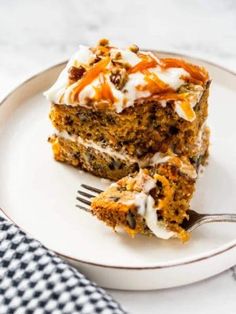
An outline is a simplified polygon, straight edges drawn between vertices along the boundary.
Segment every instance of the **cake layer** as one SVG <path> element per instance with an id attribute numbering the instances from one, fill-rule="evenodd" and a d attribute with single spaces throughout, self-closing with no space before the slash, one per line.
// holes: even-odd
<path id="1" fill-rule="evenodd" d="M 183 221 L 188 218 L 188 214 L 189 204 L 195 188 L 195 184 L 197 176 L 195 168 L 192 165 L 186 158 L 179 158 L 175 156 L 163 156 L 163 161 L 165 157 L 165 161 L 147 169 L 141 170 L 137 173 L 128 176 L 111 185 L 107 190 L 92 200 L 92 211 L 95 216 L 113 228 L 119 226 L 123 227 L 130 235 L 135 235 L 136 233 L 153 234 L 160 238 L 167 239 L 174 236 L 180 238 L 184 241 L 188 239 L 188 234 L 181 226 Z"/>
<path id="2" fill-rule="evenodd" d="M 53 136 L 49 140 L 52 146 L 54 157 L 57 161 L 65 162 L 79 168 L 92 173 L 97 176 L 107 178 L 115 181 L 141 168 L 160 163 L 163 161 L 159 153 L 151 154 L 147 155 L 143 158 L 132 157 L 122 151 L 116 151 L 110 147 L 105 145 L 101 142 L 96 143 L 90 140 L 84 140 L 77 136 L 63 132 Z M 200 130 L 196 145 L 198 148 L 198 153 L 195 158 L 190 160 L 197 170 L 200 164 L 204 165 L 208 155 L 209 137 L 209 129 L 205 126 L 204 129 Z"/>
<path id="3" fill-rule="evenodd" d="M 175 111 L 175 104 L 171 101 L 167 102 L 165 106 L 159 101 L 153 97 L 146 99 L 139 100 L 136 106 L 127 108 L 119 114 L 112 110 L 89 109 L 82 107 L 75 107 L 60 105 L 52 105 L 50 116 L 52 122 L 55 128 L 60 132 L 65 131 L 73 135 L 77 135 L 84 139 L 88 139 L 97 142 L 101 142 L 117 151 L 123 150 L 132 157 L 140 158 L 149 153 L 161 152 L 165 153 L 169 148 L 178 155 L 184 155 L 190 158 L 195 158 L 197 154 L 197 149 L 196 145 L 200 130 L 206 119 L 208 111 L 208 106 L 207 102 L 209 85 L 208 83 L 198 103 L 194 108 L 196 117 L 194 121 L 190 122 L 180 117 Z"/>
<path id="4" fill-rule="evenodd" d="M 114 152 L 110 149 L 102 149 L 102 147 L 98 148 L 98 145 L 94 145 L 94 147 L 91 145 L 87 145 L 82 141 L 78 141 L 71 138 L 55 135 L 49 138 L 49 142 L 52 144 L 52 148 L 54 157 L 57 161 L 61 161 L 84 170 L 93 174 L 100 177 L 109 179 L 113 180 L 117 180 L 128 174 L 133 172 L 139 169 L 138 161 L 134 159 L 130 159 L 129 156 L 123 156 Z"/>

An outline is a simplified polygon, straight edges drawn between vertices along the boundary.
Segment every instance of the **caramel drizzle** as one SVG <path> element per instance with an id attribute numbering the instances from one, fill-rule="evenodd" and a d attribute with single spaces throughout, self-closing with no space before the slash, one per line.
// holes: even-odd
<path id="1" fill-rule="evenodd" d="M 113 103 L 117 100 L 116 99 L 113 94 L 111 89 L 110 86 L 106 80 L 104 76 L 100 76 L 100 82 L 99 86 L 95 87 L 93 87 L 95 91 L 95 100 L 103 100 L 108 101 L 112 103 Z"/>
<path id="2" fill-rule="evenodd" d="M 141 57 L 141 61 L 138 63 L 133 67 L 128 70 L 128 73 L 131 74 L 139 72 L 141 72 L 150 68 L 156 67 L 158 63 L 157 59 L 155 59 L 151 56 L 143 54 L 139 54 L 139 57 Z"/>
<path id="3" fill-rule="evenodd" d="M 186 93 L 182 94 L 177 93 L 166 83 L 161 80 L 158 75 L 149 71 L 149 69 L 157 66 L 158 64 L 162 69 L 175 68 L 182 68 L 189 73 L 189 76 L 183 76 L 179 77 L 186 82 L 201 85 L 205 84 L 209 77 L 207 71 L 202 67 L 191 64 L 181 59 L 169 58 L 156 59 L 149 55 L 139 53 L 139 57 L 141 57 L 141 61 L 133 67 L 128 70 L 129 75 L 139 72 L 144 73 L 144 80 L 148 83 L 144 86 L 137 86 L 137 89 L 141 91 L 148 91 L 153 95 L 160 100 L 176 100 L 180 101 L 180 106 L 185 115 L 189 120 L 194 119 L 195 114 L 191 106 Z M 78 100 L 80 92 L 88 85 L 92 83 L 101 73 L 105 72 L 106 68 L 110 61 L 110 57 L 106 56 L 91 67 L 83 76 L 79 81 L 77 85 L 71 93 L 70 100 L 72 103 Z M 95 100 L 106 100 L 113 104 L 116 100 L 109 85 L 103 76 L 100 87 L 94 87 L 95 91 Z M 109 49 L 106 47 L 99 47 L 106 54 Z M 62 96 L 60 100 L 64 100 Z"/>
<path id="4" fill-rule="evenodd" d="M 103 72 L 110 61 L 110 59 L 109 57 L 105 57 L 90 68 L 84 75 L 78 83 L 79 84 L 75 87 L 70 96 L 72 102 L 78 101 L 78 98 L 80 93 L 85 87 L 93 82 L 99 75 L 99 74 Z"/>
<path id="5" fill-rule="evenodd" d="M 154 95 L 155 99 L 162 101 L 161 100 L 171 101 L 171 100 L 175 101 L 179 101 L 179 104 L 178 104 L 183 112 L 186 118 L 191 121 L 192 120 L 195 118 L 195 113 L 191 106 L 190 101 L 188 98 L 188 93 L 183 93 L 179 94 L 174 92 L 166 92 L 166 93 Z"/>
<path id="6" fill-rule="evenodd" d="M 191 78 L 192 82 L 198 82 L 198 84 L 201 83 L 201 85 L 205 84 L 209 78 L 208 72 L 206 71 L 204 67 L 202 67 L 195 65 L 189 63 L 181 59 L 169 58 L 162 58 L 161 61 L 162 65 L 160 66 L 164 69 L 173 68 L 182 68 L 187 72 L 188 72 Z M 186 77 L 183 79 L 187 80 L 190 79 Z"/>
<path id="7" fill-rule="evenodd" d="M 145 74 L 144 79 L 145 80 L 147 84 L 144 86 L 137 86 L 137 89 L 141 91 L 149 91 L 152 95 L 162 93 L 170 92 L 174 92 L 174 90 L 166 83 L 161 80 L 156 74 L 151 72 L 147 70 L 143 70 L 145 71 L 141 71 Z"/>

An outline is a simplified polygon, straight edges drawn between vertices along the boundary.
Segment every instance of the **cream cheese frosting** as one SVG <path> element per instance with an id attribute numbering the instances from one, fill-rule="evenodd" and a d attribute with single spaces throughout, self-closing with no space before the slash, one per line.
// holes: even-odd
<path id="1" fill-rule="evenodd" d="M 99 46 L 92 48 L 86 46 L 80 45 L 77 52 L 71 58 L 52 87 L 43 94 L 53 103 L 71 106 L 83 106 L 89 108 L 99 106 L 101 103 L 109 108 L 113 108 L 117 113 L 121 113 L 125 108 L 134 106 L 136 100 L 158 95 L 160 86 L 162 91 L 170 91 L 176 93 L 180 87 L 186 84 L 186 79 L 189 80 L 191 76 L 189 71 L 179 65 L 167 68 L 162 66 L 162 59 L 157 58 L 153 53 L 140 51 L 138 53 L 127 49 L 119 49 L 111 46 L 107 47 Z M 195 119 L 194 107 L 201 97 L 203 90 L 201 85 L 195 84 L 196 89 L 184 95 L 184 100 L 177 98 L 172 99 L 171 95 L 166 97 L 159 99 L 161 105 L 165 107 L 168 100 L 172 100 L 175 104 L 175 112 L 182 118 L 190 122 Z M 71 68 L 77 69 L 82 67 L 83 71 L 83 75 L 74 80 L 70 78 L 70 72 Z M 114 75 L 123 76 L 123 82 L 122 86 L 118 86 L 112 77 L 114 70 L 118 72 Z M 188 107 L 186 110 L 186 98 Z M 103 60 L 105 63 L 101 69 L 102 65 Z M 105 85 L 105 91 L 102 89 Z"/>
<path id="2" fill-rule="evenodd" d="M 172 231 L 168 230 L 163 222 L 163 221 L 158 220 L 157 212 L 157 208 L 155 206 L 155 202 L 152 196 L 142 192 L 138 194 L 136 194 L 134 202 L 135 204 L 138 208 L 138 212 L 145 220 L 146 224 L 155 236 L 161 239 L 166 239 L 166 240 L 176 236 L 176 234 Z"/>
<path id="3" fill-rule="evenodd" d="M 134 199 L 134 203 L 138 209 L 138 213 L 144 218 L 146 223 L 148 227 L 156 237 L 163 239 L 168 239 L 176 235 L 175 233 L 167 229 L 163 221 L 158 220 L 158 216 L 157 213 L 158 209 L 155 205 L 155 202 L 153 198 L 149 193 L 152 189 L 156 187 L 156 180 L 149 176 L 150 175 L 145 174 L 141 169 L 137 176 L 137 184 L 142 188 L 142 192 L 136 193 Z"/>
<path id="4" fill-rule="evenodd" d="M 114 150 L 114 149 L 107 145 L 105 147 L 101 144 L 103 143 L 97 142 L 97 143 L 91 140 L 86 140 L 76 135 L 69 135 L 68 132 L 64 131 L 60 132 L 56 130 L 55 129 L 55 133 L 58 137 L 74 142 L 87 148 L 92 148 L 97 151 L 101 153 L 105 154 L 112 158 L 116 158 L 122 160 L 130 162 L 138 162 L 138 159 L 130 157 L 128 154 Z"/>

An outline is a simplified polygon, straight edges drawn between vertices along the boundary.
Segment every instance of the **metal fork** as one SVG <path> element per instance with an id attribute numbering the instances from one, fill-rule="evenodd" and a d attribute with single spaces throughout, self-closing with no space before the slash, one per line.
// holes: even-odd
<path id="1" fill-rule="evenodd" d="M 190 232 L 191 232 L 200 226 L 207 223 L 220 222 L 236 222 L 236 214 L 224 213 L 226 214 L 201 214 L 193 210 L 189 210 L 188 212 L 189 216 L 189 219 L 185 219 L 181 225 L 184 229 Z M 88 185 L 82 184 L 81 183 L 81 188 L 83 188 L 86 192 L 82 191 L 81 189 L 77 191 L 78 195 L 80 195 L 75 198 L 80 202 L 76 206 L 81 209 L 87 212 L 91 212 L 90 207 L 91 203 L 91 199 L 101 192 L 103 192 L 103 190 Z M 79 204 L 82 203 L 82 205 Z"/>
<path id="2" fill-rule="evenodd" d="M 82 188 L 88 191 L 89 192 L 85 192 L 82 190 L 78 190 L 77 192 L 79 196 L 76 197 L 76 198 L 79 202 L 80 203 L 75 206 L 87 212 L 91 212 L 90 206 L 91 204 L 91 199 L 95 197 L 96 197 L 96 195 L 101 193 L 104 191 L 88 185 L 82 184 L 81 183 L 81 188 Z M 95 193 L 95 195 L 90 193 Z M 79 204 L 82 203 L 82 205 Z"/>

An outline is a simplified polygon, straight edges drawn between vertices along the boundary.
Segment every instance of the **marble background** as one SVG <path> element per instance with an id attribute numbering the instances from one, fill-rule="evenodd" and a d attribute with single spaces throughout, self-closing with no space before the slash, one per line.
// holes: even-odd
<path id="1" fill-rule="evenodd" d="M 135 43 L 143 47 L 185 53 L 205 58 L 218 63 L 236 72 L 236 1 L 232 0 L 139 0 L 93 0 L 0 0 L 0 98 L 4 97 L 6 93 L 23 80 L 41 70 L 68 58 L 74 51 L 79 43 L 88 44 L 94 44 L 100 37 L 109 37 L 115 44 L 124 46 Z M 111 291 L 112 295 L 131 313 L 141 314 L 152 313 L 183 313 L 199 313 L 203 314 L 210 313 L 218 314 L 222 313 L 233 314 L 236 310 L 236 269 L 231 269 L 218 276 L 190 286 L 160 291 L 144 292 L 133 292 Z"/>

